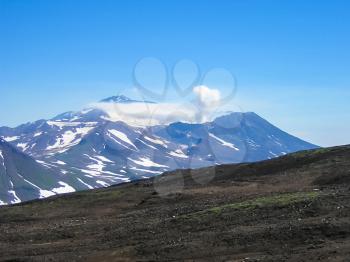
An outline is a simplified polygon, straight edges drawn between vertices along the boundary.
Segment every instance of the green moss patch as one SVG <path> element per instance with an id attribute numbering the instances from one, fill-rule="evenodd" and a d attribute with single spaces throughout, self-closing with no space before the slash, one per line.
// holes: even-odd
<path id="1" fill-rule="evenodd" d="M 254 199 L 241 202 L 223 205 L 215 207 L 180 217 L 183 218 L 188 218 L 199 217 L 204 215 L 215 214 L 220 214 L 225 211 L 232 210 L 249 210 L 258 208 L 271 207 L 279 207 L 286 206 L 297 203 L 302 202 L 309 202 L 313 200 L 319 196 L 320 192 L 297 192 L 295 193 L 287 193 L 270 196 L 265 197 L 261 197 Z"/>
<path id="2" fill-rule="evenodd" d="M 304 157 L 313 156 L 315 155 L 327 153 L 332 151 L 334 149 L 330 148 L 318 148 L 320 149 L 309 150 L 296 152 L 296 153 L 291 154 L 291 156 L 300 158 Z"/>

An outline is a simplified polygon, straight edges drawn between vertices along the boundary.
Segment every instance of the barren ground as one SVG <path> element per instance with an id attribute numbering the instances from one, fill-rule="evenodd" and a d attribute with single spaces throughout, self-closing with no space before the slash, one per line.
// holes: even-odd
<path id="1" fill-rule="evenodd" d="M 250 164 L 216 166 L 214 179 L 210 180 L 213 169 L 187 170 L 172 172 L 156 179 L 158 188 L 173 188 L 184 180 L 184 189 L 165 196 L 156 191 L 153 180 L 138 181 L 105 189 L 82 192 L 0 208 L 0 261 L 7 261 L 180 261 L 343 261 L 350 261 L 350 147 L 339 147 L 293 154 L 278 159 Z"/>

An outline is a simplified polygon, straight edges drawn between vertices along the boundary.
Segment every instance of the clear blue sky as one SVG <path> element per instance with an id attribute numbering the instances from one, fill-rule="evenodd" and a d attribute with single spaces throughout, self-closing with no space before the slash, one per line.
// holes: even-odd
<path id="1" fill-rule="evenodd" d="M 238 82 L 238 95 L 235 102 L 248 111 L 254 111 L 288 132 L 323 146 L 350 143 L 350 15 L 350 1 L 294 0 L 287 1 L 251 0 L 204 1 L 150 1 L 28 0 L 0 0 L 0 125 L 14 126 L 21 123 L 42 118 L 48 118 L 65 111 L 76 110 L 89 103 L 125 90 L 126 94 L 132 87 L 132 71 L 136 62 L 146 56 L 157 57 L 170 67 L 180 59 L 186 58 L 197 62 L 203 71 L 216 67 L 227 68 L 236 75 Z"/>

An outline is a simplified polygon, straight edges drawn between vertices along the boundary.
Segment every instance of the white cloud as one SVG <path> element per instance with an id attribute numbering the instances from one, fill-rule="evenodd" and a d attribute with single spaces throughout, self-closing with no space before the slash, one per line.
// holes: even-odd
<path id="1" fill-rule="evenodd" d="M 195 102 L 198 108 L 198 111 L 196 117 L 197 122 L 206 122 L 212 120 L 213 116 L 213 112 L 214 112 L 219 108 L 221 99 L 221 95 L 220 91 L 216 89 L 212 89 L 206 86 L 203 85 L 194 87 L 193 92 L 196 97 L 196 98 Z"/>
<path id="2" fill-rule="evenodd" d="M 115 121 L 122 121 L 130 125 L 137 126 L 151 126 L 176 122 L 199 123 L 211 120 L 210 114 L 212 115 L 213 108 L 219 104 L 221 96 L 219 90 L 209 88 L 205 86 L 198 86 L 193 89 L 193 93 L 196 97 L 194 103 L 187 102 L 185 103 L 129 103 L 125 104 L 119 103 L 97 103 L 90 105 L 92 108 L 96 108 L 105 111 L 109 116 L 108 120 Z"/>
<path id="3" fill-rule="evenodd" d="M 166 103 L 149 104 L 143 103 L 130 103 L 126 104 L 108 103 L 97 103 L 90 106 L 100 109 L 106 112 L 109 116 L 108 120 L 115 121 L 122 121 L 128 124 L 135 126 L 150 126 L 162 124 L 168 124 L 177 121 L 192 122 L 195 117 L 195 109 L 191 108 L 187 105 L 187 106 L 180 107 L 178 104 Z"/>
<path id="4" fill-rule="evenodd" d="M 216 89 L 210 89 L 209 87 L 205 86 L 201 85 L 203 86 L 197 86 L 193 89 L 193 93 L 197 96 L 197 99 L 199 103 L 199 105 L 205 108 L 212 107 L 216 107 L 220 103 L 221 97 L 220 91 Z"/>

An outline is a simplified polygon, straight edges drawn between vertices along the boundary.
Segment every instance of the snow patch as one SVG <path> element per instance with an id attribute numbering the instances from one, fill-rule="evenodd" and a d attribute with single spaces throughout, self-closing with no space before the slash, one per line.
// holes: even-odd
<path id="1" fill-rule="evenodd" d="M 97 163 L 95 164 L 91 164 L 87 166 L 87 168 L 92 169 L 96 171 L 102 172 L 104 167 L 105 167 L 105 165 L 102 161 L 89 156 L 90 155 L 84 154 L 86 156 L 91 160 L 95 161 Z"/>
<path id="2" fill-rule="evenodd" d="M 91 176 L 89 177 L 95 177 L 100 175 L 102 173 L 100 172 L 91 170 L 81 169 L 77 169 L 80 170 L 82 172 L 87 174 Z"/>
<path id="3" fill-rule="evenodd" d="M 117 130 L 112 129 L 107 131 L 112 134 L 114 136 L 126 143 L 132 146 L 136 149 L 137 149 L 137 148 L 127 136 L 123 133 Z"/>
<path id="4" fill-rule="evenodd" d="M 209 133 L 209 136 L 220 142 L 222 145 L 233 149 L 237 151 L 238 151 L 240 150 L 236 147 L 235 146 L 234 144 L 227 142 L 211 133 Z"/>
<path id="5" fill-rule="evenodd" d="M 46 123 L 51 126 L 56 126 L 60 128 L 61 130 L 64 127 L 78 127 L 76 126 L 82 125 L 91 127 L 96 125 L 98 123 L 96 122 L 83 122 L 85 123 L 79 122 L 67 122 L 51 121 L 47 121 Z"/>
<path id="6" fill-rule="evenodd" d="M 51 145 L 46 148 L 46 150 L 60 149 L 70 147 L 78 144 L 84 136 L 90 132 L 95 127 L 82 127 L 80 128 L 76 128 L 74 132 L 70 130 L 62 134 L 61 137 L 57 138 L 55 144 Z"/>
<path id="7" fill-rule="evenodd" d="M 54 192 L 46 190 L 40 189 L 39 191 L 40 195 L 39 198 L 45 198 L 50 197 L 56 195 Z"/>
<path id="8" fill-rule="evenodd" d="M 15 191 L 14 190 L 10 190 L 7 192 L 13 196 L 13 200 L 11 200 L 11 204 L 13 204 L 20 203 L 21 201 L 21 199 L 17 196 Z"/>
<path id="9" fill-rule="evenodd" d="M 21 137 L 17 136 L 13 136 L 9 137 L 3 137 L 4 140 L 8 142 L 12 142 L 17 140 Z"/>
<path id="10" fill-rule="evenodd" d="M 257 144 L 254 140 L 250 139 L 245 140 L 247 141 L 250 146 L 257 148 L 257 147 L 261 147 L 261 146 Z"/>
<path id="11" fill-rule="evenodd" d="M 93 189 L 94 188 L 90 185 L 86 183 L 82 180 L 79 178 L 77 178 L 78 181 L 89 188 L 89 189 Z"/>
<path id="12" fill-rule="evenodd" d="M 149 136 L 144 136 L 145 139 L 155 144 L 161 145 L 165 147 L 166 149 L 167 147 L 166 143 L 159 139 L 153 138 L 147 137 Z"/>
<path id="13" fill-rule="evenodd" d="M 28 144 L 26 143 L 18 143 L 17 146 L 18 147 L 22 149 L 22 151 L 24 151 L 28 148 Z"/>
<path id="14" fill-rule="evenodd" d="M 167 166 L 156 163 L 152 161 L 148 158 L 145 157 L 145 158 L 140 157 L 139 160 L 136 160 L 129 158 L 128 159 L 138 165 L 140 165 L 146 167 L 161 167 L 170 168 Z"/>
<path id="15" fill-rule="evenodd" d="M 36 160 L 36 162 L 42 165 L 47 168 L 49 168 L 56 167 L 56 166 L 45 162 L 41 160 Z"/>
<path id="16" fill-rule="evenodd" d="M 99 180 L 97 180 L 96 183 L 102 185 L 103 187 L 107 187 L 111 185 L 103 181 Z"/>
<path id="17" fill-rule="evenodd" d="M 38 132 L 34 134 L 33 137 L 37 137 L 43 134 L 42 133 L 42 132 Z"/>
<path id="18" fill-rule="evenodd" d="M 66 183 L 61 181 L 59 181 L 58 184 L 62 186 L 61 187 L 50 189 L 54 192 L 58 194 L 62 194 L 66 193 L 75 192 L 76 190 L 72 187 Z"/>
<path id="19" fill-rule="evenodd" d="M 39 198 L 44 198 L 49 197 L 54 195 L 56 194 L 51 191 L 45 190 L 42 189 L 38 186 L 24 178 L 22 175 L 18 174 L 16 174 L 20 177 L 26 182 L 35 188 L 39 190 Z"/>
<path id="20" fill-rule="evenodd" d="M 104 162 L 113 163 L 114 163 L 114 162 L 110 160 L 103 156 L 94 156 Z"/>
<path id="21" fill-rule="evenodd" d="M 96 164 L 91 164 L 87 166 L 87 168 L 100 172 L 102 172 L 104 167 L 104 165 Z"/>
<path id="22" fill-rule="evenodd" d="M 142 140 L 138 138 L 136 139 L 145 145 L 155 150 L 156 150 L 158 149 L 153 146 L 146 143 Z"/>
<path id="23" fill-rule="evenodd" d="M 55 163 L 61 165 L 66 165 L 66 163 L 62 161 L 58 160 L 54 162 L 51 163 Z"/>
<path id="24" fill-rule="evenodd" d="M 179 150 L 171 151 L 169 154 L 169 155 L 180 158 L 188 158 L 188 156 L 184 154 L 181 150 L 177 149 Z"/>
<path id="25" fill-rule="evenodd" d="M 279 155 L 271 151 L 268 152 L 275 157 L 279 157 Z"/>

